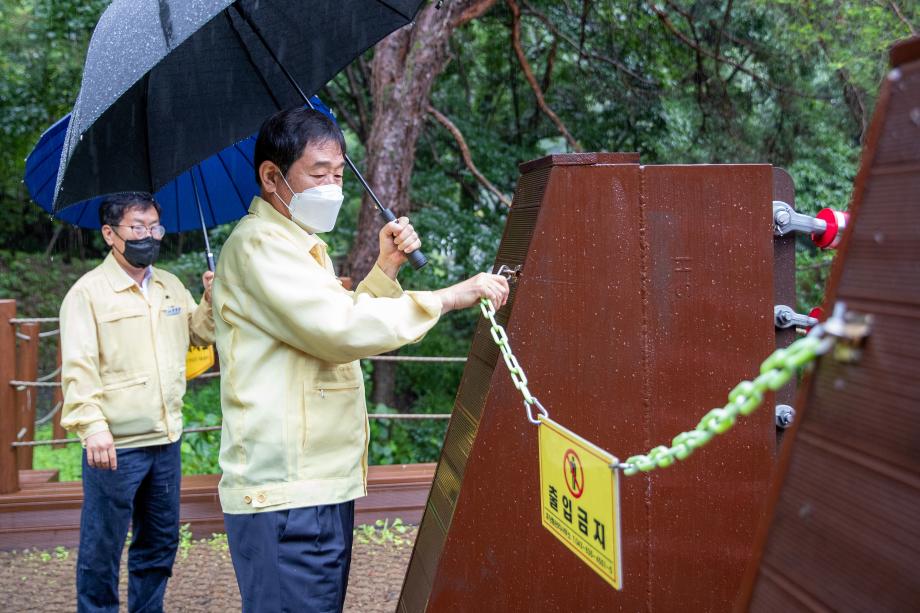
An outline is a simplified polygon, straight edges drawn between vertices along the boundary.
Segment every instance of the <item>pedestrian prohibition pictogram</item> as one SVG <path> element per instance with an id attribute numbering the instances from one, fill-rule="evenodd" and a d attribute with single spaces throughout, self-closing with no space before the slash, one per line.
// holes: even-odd
<path id="1" fill-rule="evenodd" d="M 616 589 L 621 589 L 622 583 L 618 472 L 610 467 L 616 463 L 616 458 L 607 452 L 542 415 L 539 430 L 539 449 L 542 525 L 554 535 L 589 567 Z"/>
<path id="2" fill-rule="evenodd" d="M 584 487 L 584 472 L 579 458 L 576 452 L 572 449 L 568 449 L 565 454 L 563 462 L 563 470 L 565 474 L 566 484 L 573 497 L 577 499 L 581 497 Z"/>

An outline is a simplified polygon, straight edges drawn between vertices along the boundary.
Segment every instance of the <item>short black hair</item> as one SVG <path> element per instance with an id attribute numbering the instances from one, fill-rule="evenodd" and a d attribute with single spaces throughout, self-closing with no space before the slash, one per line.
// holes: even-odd
<path id="1" fill-rule="evenodd" d="M 153 207 L 159 216 L 162 212 L 160 206 L 155 200 L 152 194 L 145 192 L 123 192 L 106 196 L 98 208 L 100 225 L 116 226 L 120 224 L 127 210 L 137 208 L 143 211 Z"/>
<path id="2" fill-rule="evenodd" d="M 337 125 L 322 112 L 305 107 L 298 107 L 277 112 L 264 121 L 260 128 L 255 147 L 254 158 L 254 167 L 257 184 L 261 185 L 261 179 L 259 175 L 259 168 L 264 161 L 270 161 L 276 164 L 285 176 L 293 163 L 299 159 L 308 145 L 334 142 L 338 144 L 344 157 L 346 153 L 346 146 L 344 137 Z"/>

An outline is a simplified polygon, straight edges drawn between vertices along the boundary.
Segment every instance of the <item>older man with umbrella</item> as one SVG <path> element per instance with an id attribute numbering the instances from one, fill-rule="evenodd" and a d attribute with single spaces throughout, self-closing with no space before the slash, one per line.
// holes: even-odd
<path id="1" fill-rule="evenodd" d="M 509 291 L 505 277 L 482 273 L 456 285 L 434 291 L 404 291 L 396 279 L 399 269 L 422 244 L 406 218 L 387 224 L 379 234 L 380 253 L 375 266 L 353 293 L 343 288 L 336 278 L 323 241 L 317 235 L 333 228 L 342 200 L 345 141 L 337 127 L 315 110 L 296 108 L 277 113 L 264 122 L 256 144 L 255 161 L 261 192 L 224 245 L 215 283 L 214 303 L 216 333 L 222 368 L 221 400 L 224 419 L 220 458 L 223 475 L 219 489 L 233 562 L 243 599 L 243 611 L 337 611 L 343 606 L 349 570 L 355 499 L 367 494 L 368 425 L 360 358 L 390 351 L 418 340 L 448 311 L 477 305 L 483 297 L 503 306 Z"/>

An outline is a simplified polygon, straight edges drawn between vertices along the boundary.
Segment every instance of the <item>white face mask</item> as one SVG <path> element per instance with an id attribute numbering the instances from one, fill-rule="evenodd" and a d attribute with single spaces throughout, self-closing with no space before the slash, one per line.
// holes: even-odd
<path id="1" fill-rule="evenodd" d="M 291 191 L 293 195 L 290 203 L 286 203 L 276 192 L 277 196 L 290 212 L 294 222 L 309 233 L 321 233 L 331 231 L 334 226 L 344 198 L 340 185 L 332 184 L 323 185 L 311 188 L 299 193 L 294 193 L 283 174 L 282 179 Z"/>

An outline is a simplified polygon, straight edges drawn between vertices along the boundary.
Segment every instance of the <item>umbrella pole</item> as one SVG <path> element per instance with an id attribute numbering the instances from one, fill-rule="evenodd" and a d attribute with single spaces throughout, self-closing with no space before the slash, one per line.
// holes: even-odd
<path id="1" fill-rule="evenodd" d="M 191 181 L 200 220 L 205 243 L 207 263 L 209 271 L 214 272 L 215 268 L 214 258 L 212 253 L 202 208 L 196 184 L 193 176 L 189 172 L 189 177 Z"/>
<path id="2" fill-rule="evenodd" d="M 238 16 L 246 22 L 258 38 L 265 49 L 303 100 L 311 109 L 315 110 L 314 106 L 288 69 L 280 60 L 249 16 L 242 11 L 235 4 L 231 7 L 236 11 Z M 374 202 L 382 216 L 388 223 L 397 219 L 393 212 L 382 204 L 353 162 L 346 153 L 344 158 L 347 165 L 356 176 L 363 187 Z M 414 269 L 418 270 L 426 265 L 428 260 L 419 249 L 407 255 Z"/>

